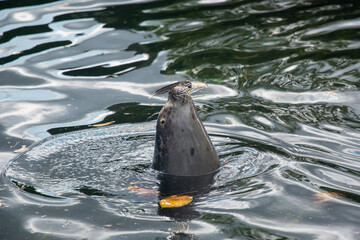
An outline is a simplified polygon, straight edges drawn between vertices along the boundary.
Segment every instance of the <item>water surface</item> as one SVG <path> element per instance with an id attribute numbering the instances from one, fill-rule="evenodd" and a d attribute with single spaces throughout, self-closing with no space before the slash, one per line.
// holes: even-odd
<path id="1" fill-rule="evenodd" d="M 359 102 L 360 64 L 360 3 L 355 1 L 108 1 L 0 1 L 0 165 L 2 172 L 0 183 L 0 235 L 2 239 L 208 239 L 360 239 L 359 225 L 360 161 L 360 106 Z M 127 190 L 128 185 L 157 190 L 161 184 L 151 166 L 154 142 L 156 113 L 166 101 L 166 96 L 149 98 L 155 90 L 167 84 L 186 79 L 207 82 L 209 87 L 193 95 L 200 116 L 213 141 L 221 161 L 221 167 L 210 190 L 197 196 L 195 201 L 186 211 L 164 212 L 159 209 L 157 196 L 140 196 Z M 113 126 L 92 129 L 91 124 L 115 121 Z M 13 150 L 32 145 L 31 150 L 16 157 Z M 324 201 L 327 193 L 337 193 Z"/>

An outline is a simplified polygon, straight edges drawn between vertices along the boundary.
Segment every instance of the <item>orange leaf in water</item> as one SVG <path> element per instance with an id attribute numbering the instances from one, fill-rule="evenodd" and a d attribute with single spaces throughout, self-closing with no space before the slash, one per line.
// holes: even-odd
<path id="1" fill-rule="evenodd" d="M 159 203 L 159 205 L 163 208 L 170 208 L 181 207 L 187 205 L 193 201 L 193 197 L 188 195 L 184 195 L 180 196 L 173 196 L 162 199 Z"/>
<path id="2" fill-rule="evenodd" d="M 345 196 L 344 194 L 335 192 L 322 192 L 320 193 L 314 194 L 312 195 L 313 201 L 313 203 L 323 203 L 330 200 L 343 197 Z"/>
<path id="3" fill-rule="evenodd" d="M 25 146 L 27 145 L 21 145 L 23 146 L 19 149 L 13 151 L 17 153 L 28 151 L 30 149 Z"/>
<path id="4" fill-rule="evenodd" d="M 115 121 L 111 121 L 109 122 L 98 124 L 94 124 L 89 126 L 95 127 L 98 127 L 107 126 L 115 123 Z"/>
<path id="5" fill-rule="evenodd" d="M 140 195 L 147 196 L 157 196 L 159 195 L 159 191 L 154 190 L 150 189 L 147 189 L 134 186 L 130 186 L 129 188 L 128 186 L 128 190 L 133 191 L 131 192 L 135 192 Z"/>

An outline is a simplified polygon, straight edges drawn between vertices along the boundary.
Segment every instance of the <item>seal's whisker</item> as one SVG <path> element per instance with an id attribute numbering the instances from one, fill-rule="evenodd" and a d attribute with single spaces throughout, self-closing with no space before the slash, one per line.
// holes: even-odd
<path id="1" fill-rule="evenodd" d="M 202 90 L 199 88 L 194 88 L 189 91 L 192 93 L 194 93 L 200 91 L 198 90 Z"/>
<path id="2" fill-rule="evenodd" d="M 147 121 L 153 117 L 154 116 L 160 114 L 160 112 L 156 112 L 154 113 L 147 118 L 146 121 Z"/>
<path id="3" fill-rule="evenodd" d="M 182 94 L 178 96 L 178 97 L 184 101 L 186 100 L 186 95 L 187 94 L 183 93 Z"/>

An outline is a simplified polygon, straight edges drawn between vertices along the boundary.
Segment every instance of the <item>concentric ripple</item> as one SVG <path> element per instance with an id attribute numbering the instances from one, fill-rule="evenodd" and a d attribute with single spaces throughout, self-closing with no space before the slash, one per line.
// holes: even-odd
<path id="1" fill-rule="evenodd" d="M 28 204 L 36 206 L 40 201 L 43 206 L 58 206 L 63 211 L 73 211 L 72 209 L 80 208 L 89 201 L 95 204 L 94 208 L 104 212 L 103 217 L 112 218 L 116 216 L 126 219 L 136 219 L 140 221 L 152 221 L 151 225 L 164 219 L 155 217 L 157 208 L 158 197 L 156 195 L 150 196 L 138 196 L 128 190 L 128 186 L 136 186 L 155 191 L 159 189 L 159 181 L 157 177 L 157 172 L 150 167 L 152 159 L 154 146 L 154 121 L 146 124 L 121 125 L 98 129 L 90 129 L 59 135 L 45 139 L 35 145 L 28 151 L 20 155 L 10 162 L 4 173 L 5 177 L 21 191 L 14 194 Z M 235 181 L 252 177 L 265 172 L 270 168 L 279 163 L 278 157 L 272 154 L 262 153 L 249 149 L 242 149 L 238 146 L 234 145 L 235 141 L 230 145 L 215 146 L 220 153 L 222 165 L 221 169 L 215 178 L 215 187 L 219 189 L 212 192 L 210 197 L 203 200 L 199 197 L 198 204 L 202 205 L 207 202 L 222 201 L 224 192 Z M 85 226 L 91 222 L 85 221 L 77 223 L 75 219 L 65 220 L 54 216 L 60 212 L 54 209 L 51 216 L 33 218 L 26 224 L 32 231 L 46 233 L 55 236 L 79 237 L 84 228 L 94 228 Z M 47 229 L 69 224 L 69 232 L 48 231 Z M 131 233 L 120 229 L 116 234 L 126 235 Z M 145 226 L 137 226 L 144 233 L 150 230 Z M 216 137 L 215 142 L 225 142 L 224 137 Z M 101 221 L 97 220 L 92 223 L 101 227 Z M 239 148 L 238 152 L 233 150 Z M 46 224 L 41 224 L 44 220 Z"/>
<path id="2" fill-rule="evenodd" d="M 60 1 L 43 0 L 39 1 L 0 1 L 0 164 L 3 174 L 0 180 L 0 237 L 6 239 L 123 239 L 160 238 L 227 239 L 359 239 L 360 153 L 360 106 L 359 102 L 360 64 L 360 2 L 355 0 L 311 1 L 267 1 L 189 0 L 185 1 L 119 0 L 70 0 Z M 167 99 L 166 95 L 149 98 L 159 87 L 184 79 L 206 82 L 209 87 L 193 94 L 197 109 L 215 145 L 222 164 L 211 187 L 196 195 L 193 203 L 187 208 L 168 211 L 159 209 L 157 196 L 141 196 L 126 189 L 133 185 L 156 191 L 162 183 L 150 166 L 153 152 L 154 129 L 156 114 Z M 16 157 L 13 151 L 33 143 L 31 150 Z M 114 127 L 91 129 L 93 123 L 115 123 Z"/>

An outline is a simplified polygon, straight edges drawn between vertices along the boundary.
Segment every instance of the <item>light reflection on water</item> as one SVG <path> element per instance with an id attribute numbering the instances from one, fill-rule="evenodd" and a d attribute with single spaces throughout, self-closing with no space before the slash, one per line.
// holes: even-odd
<path id="1" fill-rule="evenodd" d="M 257 1 L 253 2 L 233 1 L 105 1 L 82 1 L 59 1 L 40 4 L 7 1 L 0 11 L 0 110 L 0 162 L 5 174 L 0 181 L 0 218 L 14 221 L 0 225 L 0 232 L 10 239 L 38 238 L 45 237 L 64 239 L 73 238 L 105 239 L 126 238 L 197 238 L 214 239 L 231 238 L 254 239 L 358 239 L 358 231 L 360 141 L 358 92 L 360 76 L 359 67 L 359 22 L 360 10 L 358 1 L 337 2 Z M 221 158 L 222 167 L 215 177 L 214 189 L 198 197 L 195 204 L 180 214 L 188 221 L 158 210 L 158 198 L 153 196 L 139 196 L 126 190 L 130 184 L 156 190 L 160 183 L 150 165 L 153 153 L 154 115 L 166 101 L 166 96 L 149 97 L 161 86 L 184 79 L 208 82 L 209 87 L 193 95 L 198 110 Z M 6 164 L 14 155 L 13 150 L 49 136 L 55 135 L 25 154 Z M 336 192 L 343 196 L 320 204 L 313 203 L 313 193 Z M 89 129 L 91 123 L 115 121 L 116 126 L 100 129 Z M 80 129 L 84 131 L 60 135 L 56 134 Z"/>
<path id="2" fill-rule="evenodd" d="M 9 101 L 13 100 L 18 101 L 39 101 L 52 100 L 64 98 L 65 96 L 62 95 L 51 91 L 43 90 L 28 90 L 2 89 L 0 93 L 0 101 L 3 100 Z"/>

